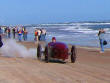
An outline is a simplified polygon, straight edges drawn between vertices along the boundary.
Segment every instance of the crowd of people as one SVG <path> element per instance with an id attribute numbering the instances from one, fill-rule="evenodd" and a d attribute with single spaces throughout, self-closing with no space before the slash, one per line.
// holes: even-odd
<path id="1" fill-rule="evenodd" d="M 46 35 L 46 31 L 43 27 L 42 29 L 36 28 L 34 33 L 35 37 L 34 40 L 37 41 L 45 41 L 46 39 L 45 40 Z"/>
<path id="2" fill-rule="evenodd" d="M 25 27 L 8 27 L 4 26 L 6 27 L 0 27 L 0 34 L 5 37 L 7 38 L 11 38 L 16 39 L 17 37 L 20 42 L 22 39 L 24 39 L 25 42 L 27 39 L 27 33 L 28 33 Z M 23 38 L 22 38 L 22 37 L 23 37 Z"/>
<path id="3" fill-rule="evenodd" d="M 4 36 L 5 38 L 9 38 L 18 39 L 20 41 L 25 40 L 23 41 L 27 41 L 28 37 L 27 38 L 28 33 L 27 28 L 23 26 L 9 27 L 5 26 L 3 27 L 4 26 L 0 27 L 0 35 Z M 46 34 L 46 30 L 44 28 L 40 29 L 41 28 L 36 28 L 34 32 L 33 31 L 34 37 L 34 41 L 45 41 L 46 39 L 45 40 Z"/>

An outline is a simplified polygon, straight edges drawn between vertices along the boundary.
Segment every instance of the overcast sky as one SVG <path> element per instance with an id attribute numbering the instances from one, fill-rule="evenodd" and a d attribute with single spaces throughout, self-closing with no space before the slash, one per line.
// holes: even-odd
<path id="1" fill-rule="evenodd" d="M 110 0 L 0 0 L 0 25 L 7 24 L 32 24 L 49 23 L 67 22 L 82 21 L 97 21 L 110 20 Z"/>

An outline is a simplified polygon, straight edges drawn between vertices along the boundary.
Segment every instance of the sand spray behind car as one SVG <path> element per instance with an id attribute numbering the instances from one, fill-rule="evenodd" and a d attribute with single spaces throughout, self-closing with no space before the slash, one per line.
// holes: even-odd
<path id="1" fill-rule="evenodd" d="M 18 44 L 15 40 L 9 39 L 11 40 L 4 41 L 4 44 L 2 48 L 1 47 L 1 51 L 2 55 L 0 56 L 12 57 L 16 57 L 29 58 L 36 58 L 36 53 L 37 55 L 36 50 L 37 49 L 33 48 L 27 49 L 27 48 L 20 44 Z"/>

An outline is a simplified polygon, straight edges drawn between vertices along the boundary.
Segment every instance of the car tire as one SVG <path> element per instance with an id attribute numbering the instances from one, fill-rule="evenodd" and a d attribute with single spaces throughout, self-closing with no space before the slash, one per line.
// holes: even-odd
<path id="1" fill-rule="evenodd" d="M 51 51 L 49 46 L 48 45 L 45 49 L 45 59 L 46 63 L 48 63 L 50 59 L 50 51 Z"/>
<path id="2" fill-rule="evenodd" d="M 37 57 L 40 61 L 41 59 L 41 46 L 42 45 L 38 44 L 37 51 Z"/>

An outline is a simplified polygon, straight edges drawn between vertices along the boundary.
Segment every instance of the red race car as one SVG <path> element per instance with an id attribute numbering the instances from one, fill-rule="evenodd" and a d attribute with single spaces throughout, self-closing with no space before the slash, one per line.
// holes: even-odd
<path id="1" fill-rule="evenodd" d="M 74 46 L 72 46 L 71 51 L 69 54 L 69 49 L 67 45 L 61 42 L 51 42 L 46 45 L 44 50 L 42 52 L 42 45 L 40 44 L 38 44 L 37 53 L 37 58 L 40 59 L 41 59 L 41 57 L 42 53 L 43 53 L 45 57 L 45 61 L 48 63 L 51 58 L 60 59 L 62 59 L 64 61 L 66 61 L 64 60 L 69 58 L 69 55 L 71 55 L 70 58 L 71 58 L 71 62 L 74 63 L 75 63 L 76 59 L 76 47 Z"/>

